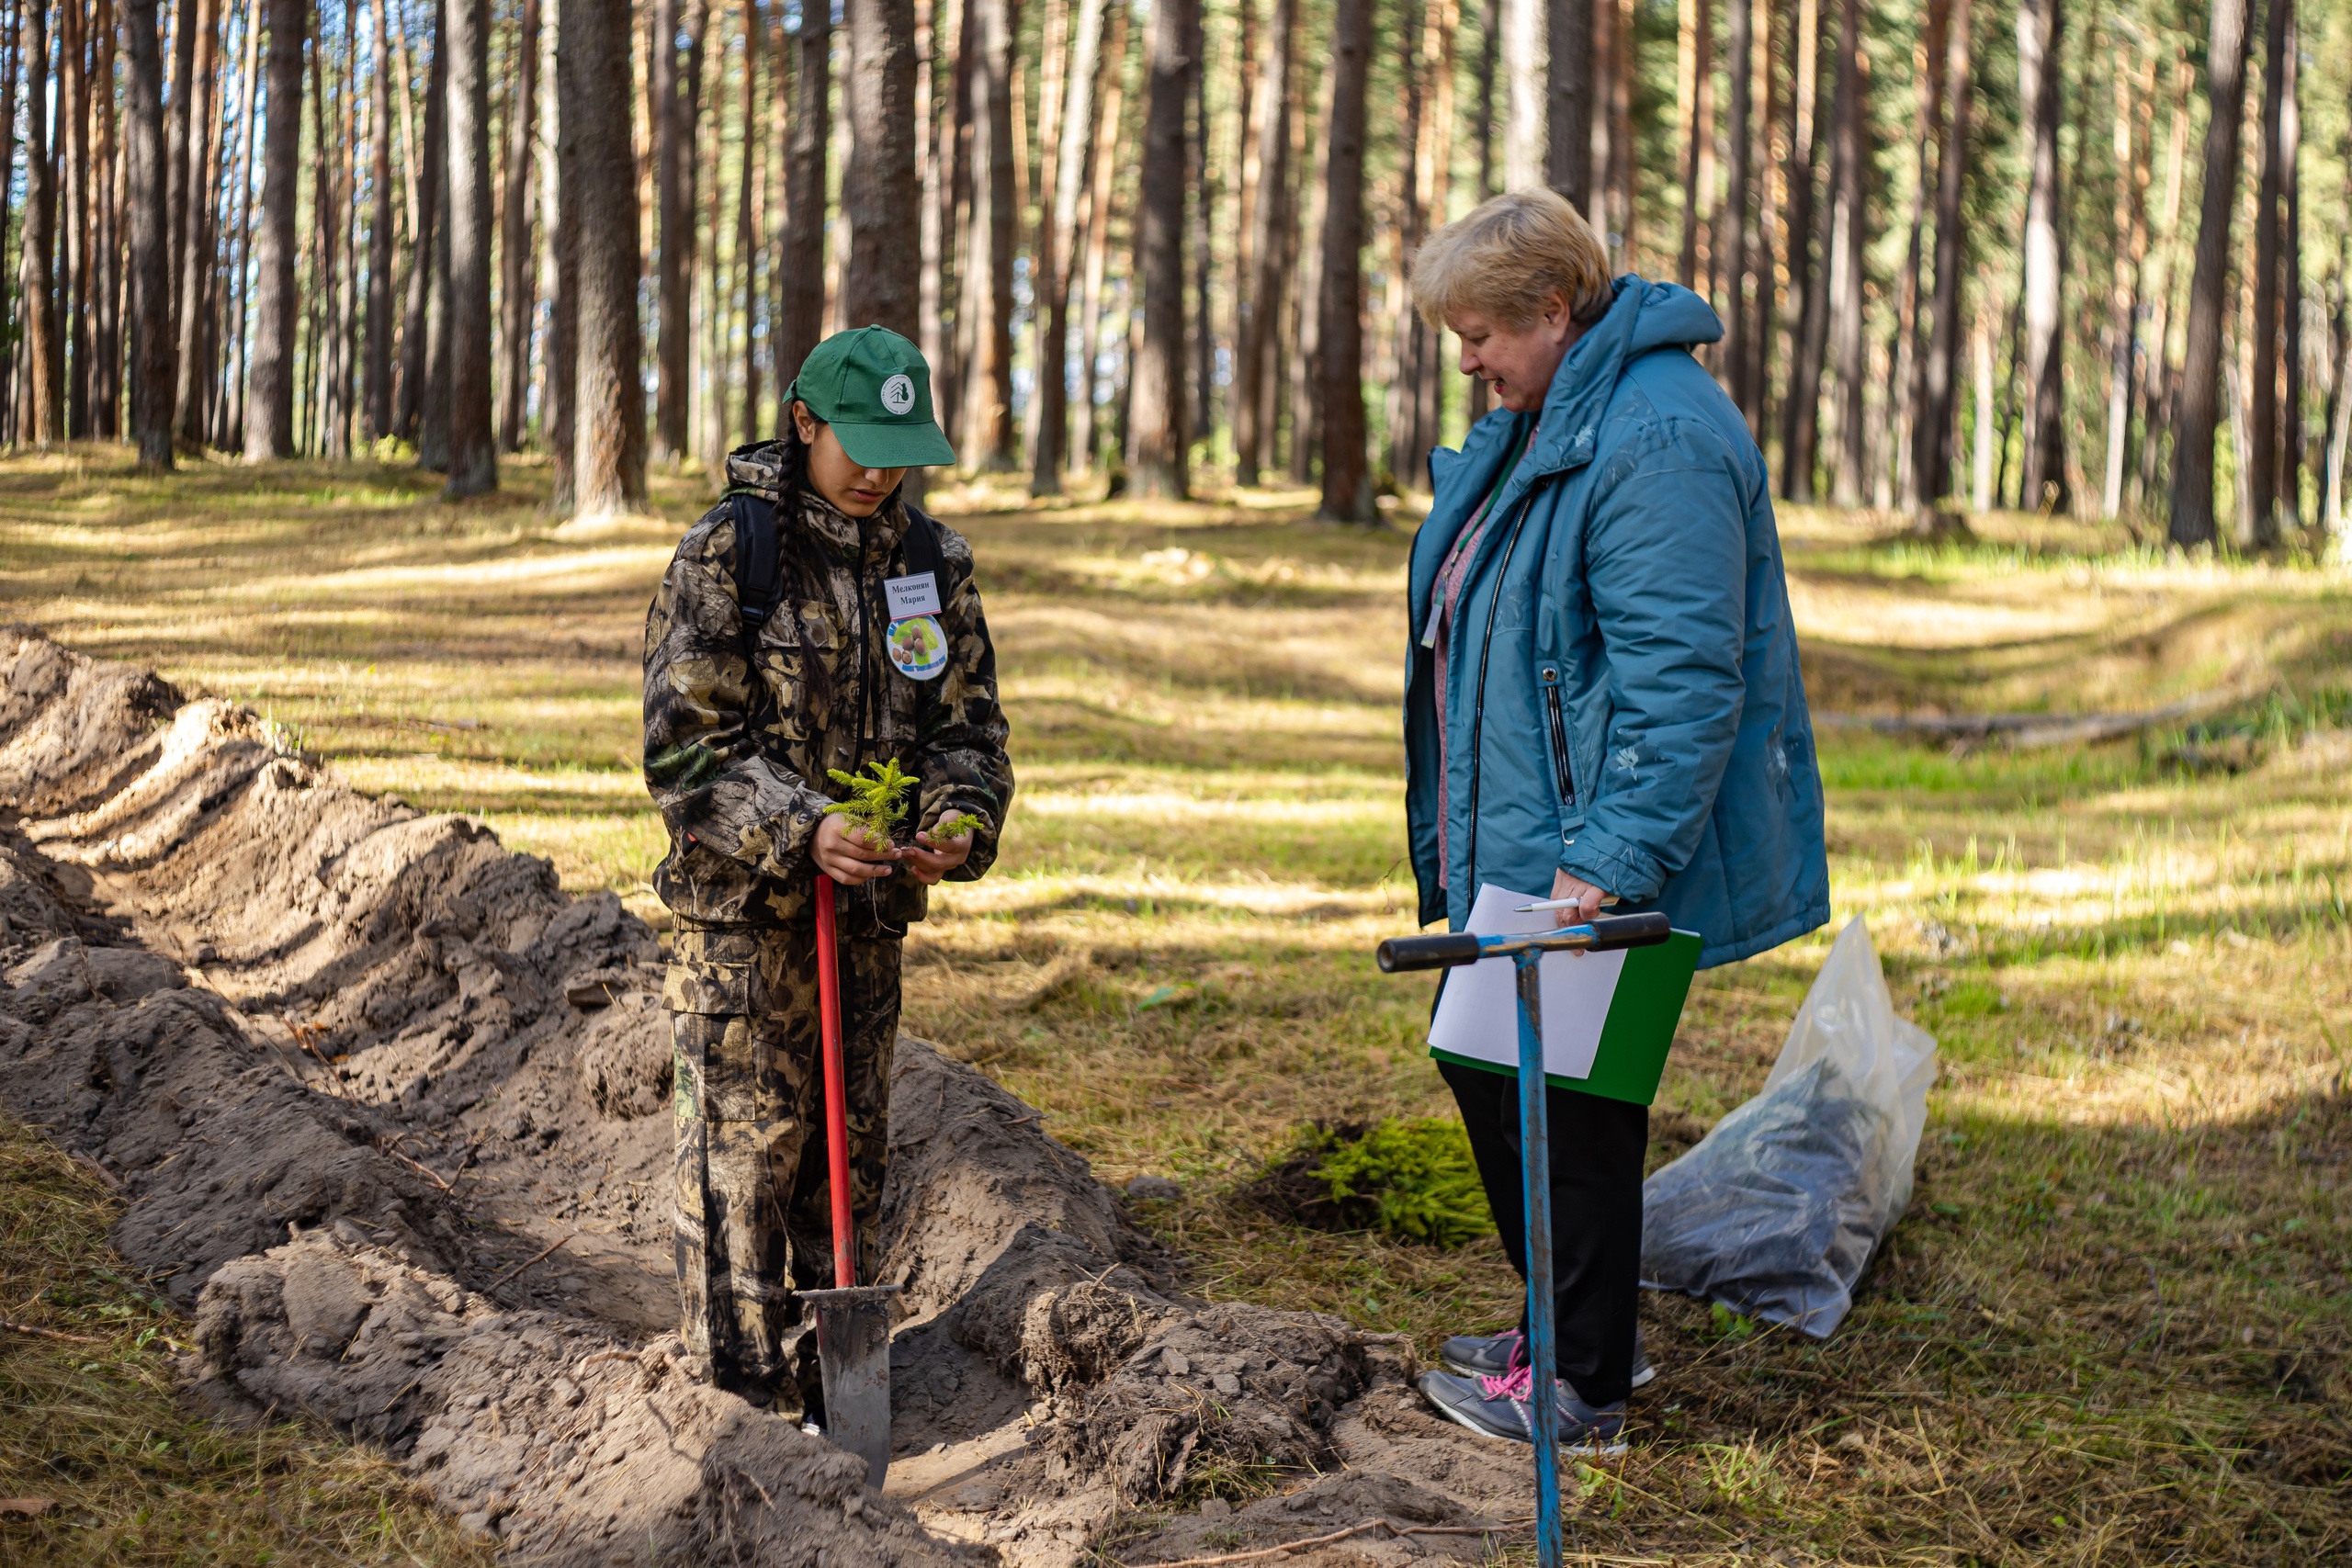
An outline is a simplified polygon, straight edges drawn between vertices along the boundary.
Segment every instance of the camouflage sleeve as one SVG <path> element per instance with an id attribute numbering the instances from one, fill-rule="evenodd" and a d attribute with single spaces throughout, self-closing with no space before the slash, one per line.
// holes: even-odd
<path id="1" fill-rule="evenodd" d="M 922 778 L 920 821 L 926 829 L 950 810 L 978 818 L 971 852 L 964 865 L 948 874 L 949 880 L 977 880 L 993 864 L 1013 790 L 1013 778 L 1006 749 L 1010 730 L 1000 704 L 994 656 L 974 574 L 970 546 L 959 534 L 942 525 L 944 568 L 953 590 L 940 616 L 949 647 L 949 665 L 940 678 L 936 700 L 926 705 L 920 719 L 912 769 Z"/>
<path id="2" fill-rule="evenodd" d="M 666 571 L 648 615 L 644 674 L 644 775 L 674 841 L 692 841 L 769 876 L 786 877 L 797 871 L 829 798 L 765 754 L 751 726 L 754 678 L 744 654 L 741 615 L 729 565 L 734 532 L 723 511 L 688 533 Z"/>

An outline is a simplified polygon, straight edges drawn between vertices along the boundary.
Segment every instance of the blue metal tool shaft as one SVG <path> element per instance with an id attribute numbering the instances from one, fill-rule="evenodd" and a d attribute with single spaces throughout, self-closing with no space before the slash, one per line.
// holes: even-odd
<path id="1" fill-rule="evenodd" d="M 1531 1368 L 1530 1412 L 1535 1456 L 1538 1568 L 1560 1568 L 1564 1556 L 1558 1450 L 1558 1413 L 1555 1401 L 1556 1349 L 1546 1090 L 1542 1033 L 1540 964 L 1544 950 L 1529 946 L 1513 954 L 1517 981 L 1521 1135 L 1526 1235 L 1526 1285 L 1528 1295 L 1528 1347 Z"/>

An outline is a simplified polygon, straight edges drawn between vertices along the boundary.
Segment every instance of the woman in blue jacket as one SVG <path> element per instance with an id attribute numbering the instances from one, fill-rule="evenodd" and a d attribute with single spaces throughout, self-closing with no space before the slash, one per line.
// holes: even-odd
<path id="1" fill-rule="evenodd" d="M 1500 407 L 1473 426 L 1462 450 L 1433 455 L 1434 504 L 1412 550 L 1406 725 L 1409 839 L 1424 919 L 1462 929 L 1482 883 L 1574 900 L 1560 923 L 1589 919 L 1612 897 L 1620 911 L 1656 908 L 1702 937 L 1702 967 L 1754 955 L 1826 923 L 1829 913 L 1822 796 L 1764 461 L 1739 412 L 1690 352 L 1723 335 L 1712 307 L 1686 289 L 1608 275 L 1605 254 L 1581 217 L 1559 196 L 1542 190 L 1499 196 L 1429 237 L 1412 263 L 1415 307 L 1461 339 L 1461 369 L 1487 382 Z M 1636 1341 L 1645 1108 L 1555 1087 L 1548 1092 L 1563 1441 L 1614 1440 L 1630 1389 L 1650 1375 Z M 1523 1334 L 1455 1337 L 1422 1387 L 1439 1411 L 1485 1435 L 1530 1441 Z M 1524 1272 L 1516 1085 L 1509 1076 L 1444 1062 L 1508 1252 Z"/>

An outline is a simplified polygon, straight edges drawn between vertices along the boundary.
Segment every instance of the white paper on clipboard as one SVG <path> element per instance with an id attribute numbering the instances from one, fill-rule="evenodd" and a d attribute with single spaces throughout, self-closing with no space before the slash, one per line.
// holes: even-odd
<path id="1" fill-rule="evenodd" d="M 1590 1077 L 1602 1032 L 1627 954 L 1623 949 L 1600 953 L 1552 952 L 1539 961 L 1544 1063 L 1548 1076 L 1577 1080 Z M 1430 1030 L 1429 1043 L 1435 1051 L 1517 1068 L 1519 1055 L 1515 964 L 1510 957 L 1495 957 L 1451 970 Z M 1519 912 L 1512 907 L 1543 897 L 1485 884 L 1479 890 L 1465 930 L 1474 935 L 1515 934 L 1553 929 L 1555 919 L 1553 911 Z"/>

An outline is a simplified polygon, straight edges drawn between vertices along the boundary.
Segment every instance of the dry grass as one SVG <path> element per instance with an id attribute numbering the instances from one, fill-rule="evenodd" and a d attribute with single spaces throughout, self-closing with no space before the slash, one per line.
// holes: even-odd
<path id="1" fill-rule="evenodd" d="M 30 1565 L 492 1563 L 494 1555 L 435 1510 L 391 1463 L 297 1426 L 272 1424 L 233 1431 L 184 1407 L 174 1392 L 174 1359 L 188 1351 L 186 1325 L 110 1251 L 105 1237 L 119 1205 L 96 1176 L 26 1126 L 0 1118 L 0 1317 L 49 1333 L 0 1328 L 0 1562 Z"/>
<path id="2" fill-rule="evenodd" d="M 2168 560 L 2114 530 L 2005 517 L 1963 547 L 1900 543 L 1873 519 L 1804 512 L 1783 524 L 1815 706 L 1860 713 L 2135 708 L 2222 686 L 2245 700 L 2206 725 L 2094 749 L 1958 753 L 1839 730 L 1823 736 L 1838 913 L 1868 915 L 1897 996 L 1943 1043 L 1916 1201 L 1833 1341 L 1755 1332 L 1680 1300 L 1647 1303 L 1662 1381 L 1639 1402 L 1633 1456 L 1579 1489 L 1577 1541 L 1608 1561 L 2134 1563 L 2352 1558 L 2351 1058 L 2352 735 L 2352 592 L 2340 575 Z M 1443 1113 L 1447 1100 L 1419 1053 L 1427 986 L 1375 975 L 1371 944 L 1411 924 L 1396 743 L 1406 534 L 1307 525 L 1296 493 L 1248 494 L 1218 507 L 1073 505 L 1039 513 L 978 487 L 939 499 L 976 541 L 1012 719 L 1021 795 L 998 874 L 944 893 L 910 950 L 909 1021 L 1033 1100 L 1108 1179 L 1170 1173 L 1186 1195 L 1144 1213 L 1184 1251 L 1205 1294 L 1329 1309 L 1422 1340 L 1511 1315 L 1514 1285 L 1492 1241 L 1450 1252 L 1291 1230 L 1232 1197 L 1301 1120 Z M 638 627 L 670 542 L 699 502 L 683 480 L 658 497 L 667 519 L 556 531 L 529 504 L 537 470 L 509 467 L 514 494 L 453 510 L 402 470 L 294 466 L 266 477 L 217 467 L 157 488 L 96 454 L 0 466 L 0 592 L 62 637 L 267 707 L 368 786 L 482 817 L 581 886 L 614 886 L 654 916 L 642 884 L 662 844 L 636 776 Z M 1654 1120 L 1654 1161 L 1668 1158 L 1759 1084 L 1826 944 L 1815 939 L 1702 977 Z"/>

